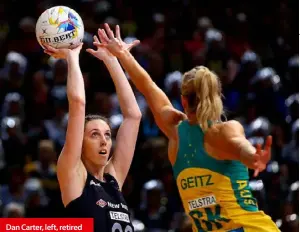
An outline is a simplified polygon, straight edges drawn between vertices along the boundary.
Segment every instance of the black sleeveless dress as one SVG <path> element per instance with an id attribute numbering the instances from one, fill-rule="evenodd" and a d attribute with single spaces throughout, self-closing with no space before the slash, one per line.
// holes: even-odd
<path id="1" fill-rule="evenodd" d="M 108 174 L 104 175 L 106 182 L 102 182 L 98 180 L 88 173 L 86 182 L 81 196 L 70 202 L 66 207 L 67 217 L 78 218 L 94 218 L 94 232 L 134 232 L 133 226 L 130 219 L 130 214 L 127 205 L 123 196 L 119 189 L 118 184 L 116 180 L 112 175 Z"/>

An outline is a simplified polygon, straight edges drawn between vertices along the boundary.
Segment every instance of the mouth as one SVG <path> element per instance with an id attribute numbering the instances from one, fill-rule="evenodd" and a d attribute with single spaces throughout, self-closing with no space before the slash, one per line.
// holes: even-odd
<path id="1" fill-rule="evenodd" d="M 106 155 L 107 154 L 107 150 L 105 149 L 101 149 L 98 154 L 102 155 Z"/>

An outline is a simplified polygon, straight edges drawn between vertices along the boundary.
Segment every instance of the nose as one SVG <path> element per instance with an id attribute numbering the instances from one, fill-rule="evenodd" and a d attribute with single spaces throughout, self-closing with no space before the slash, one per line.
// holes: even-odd
<path id="1" fill-rule="evenodd" d="M 106 146 L 106 141 L 104 140 L 102 140 L 100 144 L 102 146 Z"/>
<path id="2" fill-rule="evenodd" d="M 107 142 L 105 137 L 103 134 L 101 137 L 100 145 L 102 146 L 106 146 Z"/>

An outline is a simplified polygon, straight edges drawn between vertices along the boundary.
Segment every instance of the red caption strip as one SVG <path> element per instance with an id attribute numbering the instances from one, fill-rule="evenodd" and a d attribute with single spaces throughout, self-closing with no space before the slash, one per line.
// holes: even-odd
<path id="1" fill-rule="evenodd" d="M 30 231 L 61 232 L 76 232 L 80 231 L 89 232 L 93 232 L 93 218 L 0 218 L 0 232 L 25 231 Z"/>

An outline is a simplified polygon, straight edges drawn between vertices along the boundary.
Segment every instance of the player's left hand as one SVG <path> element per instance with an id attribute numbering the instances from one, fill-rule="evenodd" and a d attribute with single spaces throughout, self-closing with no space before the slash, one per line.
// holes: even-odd
<path id="1" fill-rule="evenodd" d="M 258 176 L 259 172 L 261 172 L 264 170 L 265 170 L 267 164 L 270 160 L 271 156 L 271 154 L 272 136 L 268 136 L 265 143 L 264 149 L 262 151 L 261 144 L 258 144 L 256 147 L 256 153 L 254 156 L 254 168 L 255 172 L 254 173 L 254 177 Z"/>
<path id="2" fill-rule="evenodd" d="M 120 28 L 117 24 L 115 31 L 115 35 L 113 31 L 112 31 L 107 23 L 104 24 L 105 30 L 101 29 L 98 30 L 99 36 L 101 35 L 101 43 L 94 42 L 94 45 L 98 47 L 104 47 L 108 49 L 112 54 L 119 58 L 123 51 L 130 51 L 133 47 L 137 46 L 140 42 L 139 40 L 135 40 L 131 43 L 125 43 L 122 39 L 120 33 Z"/>

